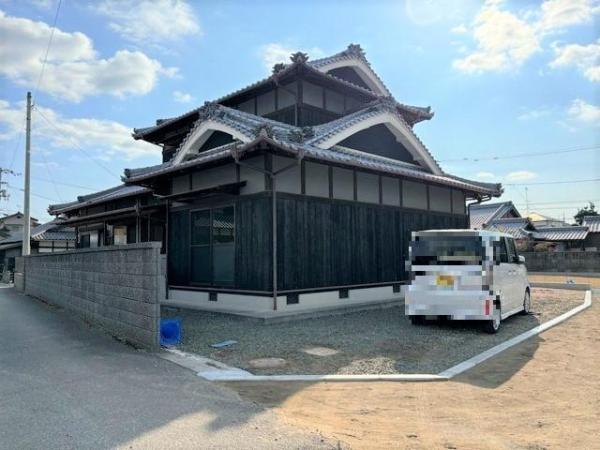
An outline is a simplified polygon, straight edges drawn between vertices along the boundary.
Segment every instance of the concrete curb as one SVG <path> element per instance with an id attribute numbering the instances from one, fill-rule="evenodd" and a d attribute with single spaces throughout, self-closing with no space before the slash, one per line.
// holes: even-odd
<path id="1" fill-rule="evenodd" d="M 163 358 L 196 372 L 198 376 L 210 381 L 223 381 L 234 382 L 238 381 L 251 382 L 279 381 L 316 382 L 324 381 L 341 382 L 393 381 L 398 382 L 424 382 L 447 381 L 460 374 L 512 347 L 561 323 L 585 310 L 592 305 L 592 291 L 588 289 L 585 294 L 584 302 L 580 305 L 553 319 L 512 338 L 438 374 L 396 374 L 380 375 L 376 374 L 356 375 L 256 375 L 241 369 L 228 366 L 218 361 L 170 348 L 158 355 Z"/>

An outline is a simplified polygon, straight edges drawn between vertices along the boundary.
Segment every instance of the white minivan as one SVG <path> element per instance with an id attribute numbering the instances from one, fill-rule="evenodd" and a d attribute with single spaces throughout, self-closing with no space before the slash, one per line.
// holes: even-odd
<path id="1" fill-rule="evenodd" d="M 405 296 L 405 311 L 415 325 L 430 319 L 445 317 L 452 320 L 473 320 L 482 321 L 484 330 L 490 333 L 496 333 L 500 326 L 501 320 L 520 312 L 527 314 L 531 307 L 531 294 L 524 257 L 519 256 L 512 236 L 505 233 L 483 230 L 429 230 L 412 233 L 412 240 L 409 247 L 409 260 L 406 265 L 412 279 Z"/>

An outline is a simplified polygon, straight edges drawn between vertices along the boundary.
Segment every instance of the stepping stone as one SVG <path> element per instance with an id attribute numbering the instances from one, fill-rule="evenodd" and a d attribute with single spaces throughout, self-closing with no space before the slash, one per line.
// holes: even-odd
<path id="1" fill-rule="evenodd" d="M 319 356 L 323 357 L 332 356 L 338 353 L 339 353 L 339 351 L 331 348 L 323 347 L 311 347 L 313 348 L 309 348 L 303 349 L 304 352 L 311 355 L 315 356 Z"/>
<path id="2" fill-rule="evenodd" d="M 265 369 L 278 368 L 282 367 L 286 365 L 286 360 L 282 358 L 259 358 L 257 359 L 253 359 L 248 362 L 248 367 L 258 369 Z"/>

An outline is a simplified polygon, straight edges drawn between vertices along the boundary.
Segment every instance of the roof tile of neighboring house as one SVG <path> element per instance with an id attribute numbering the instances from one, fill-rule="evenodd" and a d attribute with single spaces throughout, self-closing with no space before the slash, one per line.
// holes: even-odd
<path id="1" fill-rule="evenodd" d="M 55 220 L 31 228 L 31 241 L 47 241 L 58 240 L 62 241 L 67 240 L 75 240 L 75 230 L 61 225 L 59 221 Z M 0 240 L 0 245 L 22 242 L 23 238 L 23 234 L 22 229 L 18 231 L 15 231 L 7 238 Z"/>
<path id="2" fill-rule="evenodd" d="M 50 214 L 58 214 L 83 207 L 90 206 L 108 201 L 109 201 L 145 193 L 152 192 L 147 188 L 141 186 L 129 185 L 125 184 L 87 195 L 79 196 L 77 201 L 60 204 L 50 205 L 48 209 Z"/>
<path id="3" fill-rule="evenodd" d="M 584 216 L 583 220 L 582 225 L 588 227 L 589 233 L 600 233 L 600 215 L 596 216 Z"/>
<path id="4" fill-rule="evenodd" d="M 491 220 L 485 228 L 489 230 L 494 230 L 512 235 L 515 239 L 523 239 L 532 236 L 535 229 L 529 219 L 520 217 L 521 218 L 502 218 Z"/>
<path id="5" fill-rule="evenodd" d="M 550 241 L 560 241 L 583 240 L 587 237 L 588 229 L 586 226 L 567 226 L 565 227 L 558 227 L 538 228 L 534 235 L 535 239 Z"/>
<path id="6" fill-rule="evenodd" d="M 472 204 L 469 206 L 470 228 L 473 229 L 481 229 L 485 227 L 494 220 L 501 218 L 506 214 L 512 211 L 520 217 L 519 213 L 512 202 L 508 201 L 509 202 Z"/>

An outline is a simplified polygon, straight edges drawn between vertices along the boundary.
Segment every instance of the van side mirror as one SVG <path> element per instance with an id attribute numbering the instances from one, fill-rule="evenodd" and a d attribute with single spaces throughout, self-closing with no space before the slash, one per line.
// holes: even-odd
<path id="1" fill-rule="evenodd" d="M 525 257 L 521 255 L 518 255 L 518 263 L 520 264 L 524 264 L 525 262 Z"/>

